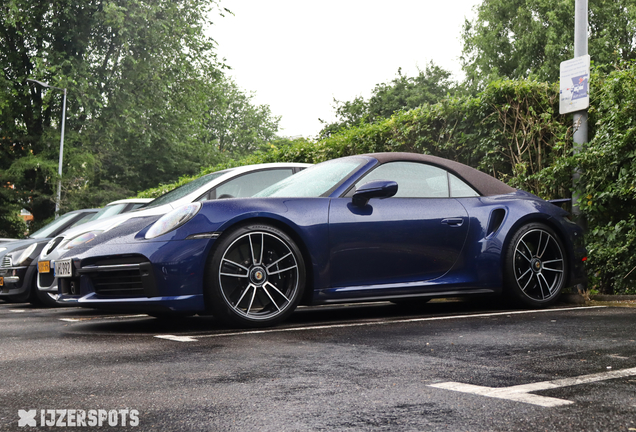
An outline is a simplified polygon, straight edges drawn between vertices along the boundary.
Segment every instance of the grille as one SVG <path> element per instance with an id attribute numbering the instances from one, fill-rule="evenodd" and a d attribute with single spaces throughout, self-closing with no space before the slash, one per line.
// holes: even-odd
<path id="1" fill-rule="evenodd" d="M 127 270 L 107 271 L 90 274 L 90 277 L 96 294 L 101 296 L 134 297 L 146 296 L 143 286 L 141 275 L 139 269 L 125 269 Z"/>
<path id="2" fill-rule="evenodd" d="M 11 256 L 7 255 L 5 255 L 2 260 L 1 266 L 4 267 L 11 267 L 12 265 L 12 261 Z"/>

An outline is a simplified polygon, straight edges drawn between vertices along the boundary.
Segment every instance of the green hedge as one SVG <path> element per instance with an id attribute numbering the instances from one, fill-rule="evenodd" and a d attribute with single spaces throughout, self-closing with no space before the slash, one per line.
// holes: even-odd
<path id="1" fill-rule="evenodd" d="M 590 280 L 602 292 L 636 293 L 636 68 L 633 63 L 622 65 L 613 72 L 603 77 L 598 77 L 590 112 L 595 130 L 594 136 L 577 157 L 573 158 L 573 165 L 580 167 L 582 173 L 579 188 L 581 210 L 586 216 L 588 224 L 587 245 L 589 256 Z"/>
<path id="2" fill-rule="evenodd" d="M 502 81 L 493 83 L 477 98 L 450 98 L 434 105 L 426 105 L 413 110 L 397 113 L 389 119 L 342 130 L 330 137 L 318 142 L 303 139 L 274 141 L 268 149 L 257 152 L 245 158 L 207 168 L 201 174 L 233 166 L 257 163 L 290 161 L 315 163 L 338 157 L 363 153 L 403 151 L 431 154 L 459 161 L 476 167 L 516 186 L 549 198 L 562 196 L 568 192 L 553 182 L 545 185 L 543 169 L 555 160 L 567 154 L 571 149 L 570 129 L 565 119 L 558 115 L 558 88 L 544 83 L 527 81 Z M 139 197 L 154 197 L 196 177 L 182 177 L 178 182 L 140 192 Z"/>

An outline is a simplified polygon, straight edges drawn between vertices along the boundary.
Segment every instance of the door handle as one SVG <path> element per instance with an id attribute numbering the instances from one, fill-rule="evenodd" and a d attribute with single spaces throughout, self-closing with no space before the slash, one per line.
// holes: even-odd
<path id="1" fill-rule="evenodd" d="M 458 227 L 462 225 L 464 221 L 464 219 L 462 218 L 446 218 L 441 221 L 442 224 L 446 224 L 450 226 L 456 226 Z"/>

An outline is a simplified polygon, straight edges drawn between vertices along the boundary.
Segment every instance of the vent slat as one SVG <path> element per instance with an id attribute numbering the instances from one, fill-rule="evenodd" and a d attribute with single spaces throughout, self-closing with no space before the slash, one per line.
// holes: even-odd
<path id="1" fill-rule="evenodd" d="M 138 270 L 123 270 L 119 271 L 100 272 L 90 275 L 96 294 L 103 296 L 134 297 L 144 296 L 144 291 L 141 276 Z"/>

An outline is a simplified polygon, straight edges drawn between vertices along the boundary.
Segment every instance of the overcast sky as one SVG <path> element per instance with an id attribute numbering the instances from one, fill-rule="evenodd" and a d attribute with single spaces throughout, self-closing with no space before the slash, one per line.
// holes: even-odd
<path id="1" fill-rule="evenodd" d="M 270 105 L 273 114 L 282 116 L 280 135 L 314 137 L 322 127 L 319 118 L 329 121 L 334 120 L 333 99 L 347 101 L 359 96 L 368 97 L 376 84 L 389 81 L 395 77 L 399 67 L 407 76 L 413 76 L 430 61 L 454 73 L 456 79 L 462 78 L 459 60 L 461 50 L 460 36 L 464 20 L 474 18 L 473 6 L 480 4 L 481 0 L 394 0 L 390 1 L 360 0 L 324 0 L 318 1 L 296 0 L 221 0 L 221 6 L 230 9 L 234 14 L 215 18 L 210 34 L 218 43 L 218 54 L 233 68 L 229 73 L 241 88 L 256 92 L 255 103 Z"/>

